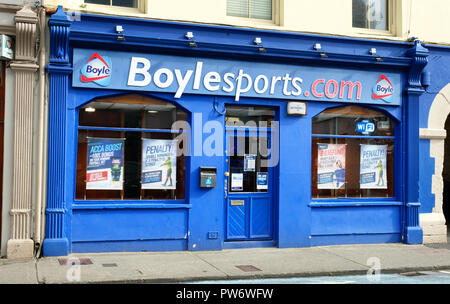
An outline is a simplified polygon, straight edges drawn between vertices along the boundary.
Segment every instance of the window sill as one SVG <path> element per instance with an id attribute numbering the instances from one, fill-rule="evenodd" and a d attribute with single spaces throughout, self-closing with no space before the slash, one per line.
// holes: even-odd
<path id="1" fill-rule="evenodd" d="M 392 198 L 356 198 L 352 199 L 348 198 L 344 198 L 342 199 L 336 199 L 332 201 L 328 199 L 314 200 L 310 202 L 308 206 L 312 208 L 335 207 L 368 207 L 391 206 L 401 206 L 405 204 Z"/>
<path id="2" fill-rule="evenodd" d="M 131 8 L 125 7 L 111 6 L 91 4 L 87 3 L 86 7 L 82 8 L 78 6 L 73 6 L 69 5 L 66 7 L 64 7 L 65 11 L 74 14 L 80 13 L 83 14 L 102 14 L 118 16 L 137 17 L 145 17 L 147 14 L 143 8 Z"/>
<path id="3" fill-rule="evenodd" d="M 90 210 L 113 209 L 188 209 L 193 206 L 190 204 L 184 203 L 184 200 L 162 201 L 163 200 L 153 201 L 140 201 L 136 200 L 124 201 L 108 201 L 74 201 L 72 206 L 72 210 Z"/>
<path id="4" fill-rule="evenodd" d="M 251 27 L 262 28 L 260 27 L 271 28 L 277 28 L 280 26 L 273 20 L 257 19 L 241 17 L 236 17 L 226 16 L 223 20 L 225 24 L 231 25 L 234 26 Z"/>

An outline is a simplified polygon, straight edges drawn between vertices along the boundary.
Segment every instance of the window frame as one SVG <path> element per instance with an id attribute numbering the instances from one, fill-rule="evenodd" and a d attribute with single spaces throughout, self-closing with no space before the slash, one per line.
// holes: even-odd
<path id="1" fill-rule="evenodd" d="M 142 0 L 137 0 L 137 7 L 135 7 L 113 6 L 112 4 L 108 5 L 89 3 L 85 2 L 85 0 L 83 0 L 83 9 L 89 11 L 105 12 L 110 13 L 116 14 L 125 13 L 129 13 L 133 14 L 140 13 L 147 13 L 147 7 L 146 2 L 148 1 Z M 112 1 L 113 0 L 109 0 L 111 4 Z"/>
<path id="2" fill-rule="evenodd" d="M 379 112 L 389 118 L 393 125 L 393 130 L 394 134 L 391 136 L 379 136 L 363 135 L 359 136 L 351 135 L 314 134 L 312 131 L 313 125 L 313 119 L 327 110 L 342 108 L 352 105 L 350 104 L 340 104 L 335 106 L 325 107 L 311 118 L 311 123 L 310 156 L 310 172 L 311 176 L 310 195 L 311 207 L 329 206 L 329 204 L 339 206 L 353 206 L 354 204 L 371 205 L 374 201 L 376 205 L 384 201 L 391 204 L 401 205 L 401 186 L 403 182 L 403 174 L 401 174 L 403 166 L 401 159 L 402 143 L 401 136 L 402 132 L 401 121 L 393 116 L 387 111 L 371 105 L 357 105 L 363 108 Z M 391 170 L 393 170 L 393 190 L 393 195 L 388 197 L 342 197 L 338 196 L 334 197 L 321 197 L 313 196 L 313 184 L 312 182 L 313 166 L 312 162 L 313 158 L 313 139 L 316 138 L 325 138 L 323 137 L 340 139 L 338 138 L 385 139 L 392 139 L 393 143 L 393 166 Z M 316 168 L 316 175 L 317 173 L 317 166 Z"/>
<path id="3" fill-rule="evenodd" d="M 387 2 L 387 12 L 388 16 L 387 25 L 387 30 L 383 30 L 364 28 L 353 27 L 352 23 L 351 27 L 354 33 L 359 34 L 369 35 L 386 36 L 395 36 L 396 34 L 396 25 L 395 21 L 397 15 L 396 0 L 386 0 Z M 352 19 L 353 17 L 353 11 L 352 9 L 351 17 Z M 352 7 L 353 9 L 353 0 L 352 2 Z"/>
<path id="4" fill-rule="evenodd" d="M 280 23 L 280 0 L 272 0 L 272 19 L 268 20 L 269 19 L 260 19 L 256 18 L 244 17 L 231 16 L 227 14 L 226 3 L 225 6 L 225 16 L 226 20 L 227 20 L 234 23 L 247 24 L 253 24 L 257 23 L 259 24 L 274 25 L 279 25 Z"/>

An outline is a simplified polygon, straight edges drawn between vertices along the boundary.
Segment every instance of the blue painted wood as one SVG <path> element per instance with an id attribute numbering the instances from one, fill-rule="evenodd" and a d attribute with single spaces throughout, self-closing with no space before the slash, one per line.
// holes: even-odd
<path id="1" fill-rule="evenodd" d="M 188 224 L 187 217 L 187 209 L 109 209 L 107 210 L 73 210 L 72 227 L 72 238 L 73 242 L 113 241 L 130 241 L 141 240 L 164 239 L 187 239 Z"/>
<path id="2" fill-rule="evenodd" d="M 50 62 L 47 68 L 49 76 L 49 88 L 48 159 L 47 196 L 46 219 L 46 234 L 43 243 L 43 254 L 47 256 L 54 256 L 67 255 L 70 251 L 70 233 L 69 229 L 70 221 L 70 217 L 66 203 L 65 191 L 66 187 L 66 152 L 65 148 L 66 138 L 66 113 L 67 97 L 69 85 L 69 77 L 72 71 L 69 63 L 68 52 L 68 43 L 70 28 L 70 22 L 66 17 L 61 5 L 49 21 L 51 46 L 50 47 Z"/>
<path id="3" fill-rule="evenodd" d="M 406 186 L 404 192 L 406 205 L 404 210 L 405 224 L 405 242 L 409 244 L 418 244 L 422 243 L 423 237 L 423 232 L 419 224 L 419 211 L 420 206 L 419 197 L 419 137 L 419 122 L 420 118 L 419 109 L 419 98 L 425 91 L 421 83 L 421 74 L 428 62 L 429 51 L 421 45 L 420 41 L 416 40 L 413 47 L 407 51 L 407 55 L 413 59 L 413 63 L 411 66 L 408 77 L 408 87 L 406 88 L 407 104 L 403 107 L 404 115 L 404 125 L 405 157 L 404 161 L 405 177 Z"/>
<path id="4" fill-rule="evenodd" d="M 165 240 L 150 240 L 128 241 L 113 241 L 91 242 L 73 242 L 71 249 L 73 253 L 90 253 L 113 252 L 145 252 L 149 251 L 153 252 L 170 251 L 182 251 L 187 250 L 187 240 L 183 239 L 175 239 L 169 240 L 163 239 Z"/>
<path id="5" fill-rule="evenodd" d="M 326 235 L 363 234 L 367 234 L 370 238 L 369 234 L 380 233 L 386 234 L 393 233 L 395 234 L 402 233 L 401 224 L 401 206 L 379 206 L 349 207 L 322 208 L 313 208 L 311 216 L 311 235 Z"/>

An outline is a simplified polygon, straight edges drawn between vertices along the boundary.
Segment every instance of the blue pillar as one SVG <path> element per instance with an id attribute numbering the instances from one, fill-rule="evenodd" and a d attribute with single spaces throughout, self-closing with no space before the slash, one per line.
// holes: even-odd
<path id="1" fill-rule="evenodd" d="M 404 241 L 408 244 L 420 244 L 423 240 L 423 232 L 419 224 L 419 209 L 420 205 L 419 198 L 419 98 L 425 91 L 422 86 L 421 79 L 422 72 L 428 61 L 427 56 L 429 55 L 429 51 L 421 45 L 420 41 L 416 40 L 413 48 L 407 51 L 407 56 L 412 58 L 412 64 L 409 72 L 406 93 L 407 97 L 407 101 L 404 105 L 403 109 L 405 156 L 404 164 L 406 173 L 405 178 L 405 222 Z"/>
<path id="2" fill-rule="evenodd" d="M 70 227 L 69 216 L 65 195 L 66 181 L 65 175 L 66 157 L 66 107 L 69 84 L 69 77 L 72 72 L 72 68 L 69 61 L 68 50 L 68 42 L 71 22 L 68 19 L 61 6 L 59 6 L 57 12 L 49 19 L 50 35 L 50 59 L 47 68 L 49 79 L 49 91 L 48 156 L 47 196 L 46 217 L 46 233 L 43 245 L 43 254 L 46 256 L 57 256 L 68 255 L 70 251 L 68 227 Z"/>

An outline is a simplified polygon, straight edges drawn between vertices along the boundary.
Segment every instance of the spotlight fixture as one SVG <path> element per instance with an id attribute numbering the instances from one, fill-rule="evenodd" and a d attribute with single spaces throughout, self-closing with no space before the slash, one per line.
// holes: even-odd
<path id="1" fill-rule="evenodd" d="M 314 50 L 318 51 L 321 50 L 321 44 L 319 43 L 314 44 L 314 48 L 313 46 Z"/>
<path id="2" fill-rule="evenodd" d="M 378 56 L 379 57 L 377 57 L 374 59 L 378 62 L 383 62 L 383 59 L 382 58 Z"/>
<path id="3" fill-rule="evenodd" d="M 375 55 L 377 51 L 376 48 L 371 48 L 369 51 L 369 52 L 371 55 Z"/>
<path id="4" fill-rule="evenodd" d="M 193 40 L 194 36 L 193 32 L 186 32 L 185 37 L 187 40 L 191 40 L 188 42 L 188 46 L 191 47 L 197 47 L 197 43 Z"/>
<path id="5" fill-rule="evenodd" d="M 118 34 L 117 36 L 117 40 L 120 41 L 125 41 L 125 35 L 123 34 L 124 30 L 122 26 L 120 25 L 116 25 L 116 33 Z"/>
<path id="6" fill-rule="evenodd" d="M 253 42 L 254 42 L 254 44 L 258 45 L 262 43 L 262 39 L 260 37 L 256 37 Z"/>
<path id="7" fill-rule="evenodd" d="M 328 56 L 325 52 L 321 52 L 320 55 L 321 58 L 328 58 Z"/>
<path id="8" fill-rule="evenodd" d="M 194 38 L 193 32 L 186 32 L 185 37 L 186 39 L 190 40 Z"/>

